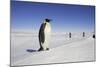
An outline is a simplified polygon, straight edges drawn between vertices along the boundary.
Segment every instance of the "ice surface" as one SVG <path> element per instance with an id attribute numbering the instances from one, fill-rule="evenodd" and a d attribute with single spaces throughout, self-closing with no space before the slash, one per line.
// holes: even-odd
<path id="1" fill-rule="evenodd" d="M 72 34 L 72 38 L 69 38 L 69 34 L 67 33 L 60 33 L 52 34 L 51 38 L 50 45 L 49 44 L 50 49 L 49 51 L 35 52 L 31 53 L 27 52 L 27 48 L 28 49 L 38 50 L 39 48 L 38 35 L 36 33 L 30 32 L 31 33 L 27 32 L 11 32 L 11 64 L 12 66 L 23 65 L 29 65 L 40 64 L 55 63 L 70 62 L 87 61 L 91 61 L 95 60 L 94 49 L 95 44 L 95 40 L 92 37 L 93 33 L 91 32 L 86 32 L 85 37 L 82 37 L 82 32 L 76 32 L 78 33 L 73 32 Z"/>

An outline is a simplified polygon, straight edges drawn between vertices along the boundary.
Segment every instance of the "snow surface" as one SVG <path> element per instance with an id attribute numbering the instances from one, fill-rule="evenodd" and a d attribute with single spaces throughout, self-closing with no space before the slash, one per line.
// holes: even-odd
<path id="1" fill-rule="evenodd" d="M 52 34 L 50 43 L 49 48 L 50 46 L 50 50 L 48 51 L 35 52 L 31 53 L 27 52 L 27 48 L 28 49 L 38 50 L 39 48 L 38 35 L 35 33 L 29 32 L 31 33 L 27 32 L 12 32 L 11 35 L 11 66 L 28 65 L 41 64 L 56 63 L 71 62 L 88 61 L 94 61 L 95 59 L 95 39 L 92 38 L 93 33 L 91 33 L 87 32 L 85 37 L 82 37 L 82 31 L 81 33 L 79 32 L 75 33 L 74 31 L 72 34 L 72 38 L 70 38 L 68 37 L 68 33 L 64 33 L 58 34 L 60 33 L 56 34 L 58 33 L 54 34 Z"/>

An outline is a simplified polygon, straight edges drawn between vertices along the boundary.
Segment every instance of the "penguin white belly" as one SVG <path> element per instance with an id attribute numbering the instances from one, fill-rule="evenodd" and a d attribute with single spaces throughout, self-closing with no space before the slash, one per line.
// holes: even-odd
<path id="1" fill-rule="evenodd" d="M 46 23 L 46 26 L 44 30 L 45 38 L 45 42 L 44 40 L 43 47 L 45 51 L 47 47 L 48 48 L 49 48 L 49 44 L 51 33 L 51 27 L 49 23 Z"/>

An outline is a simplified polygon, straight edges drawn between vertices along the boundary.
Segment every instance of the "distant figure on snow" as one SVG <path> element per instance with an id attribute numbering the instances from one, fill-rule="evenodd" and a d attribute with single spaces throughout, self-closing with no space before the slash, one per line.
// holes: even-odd
<path id="1" fill-rule="evenodd" d="M 93 38 L 95 38 L 95 34 L 93 34 Z"/>
<path id="2" fill-rule="evenodd" d="M 51 27 L 50 22 L 51 20 L 47 18 L 46 18 L 42 24 L 41 25 L 39 32 L 39 36 L 37 37 L 39 37 L 39 41 L 40 47 L 38 51 L 47 50 L 49 50 L 49 41 L 51 33 Z"/>
<path id="3" fill-rule="evenodd" d="M 83 37 L 85 37 L 85 32 L 83 32 Z"/>
<path id="4" fill-rule="evenodd" d="M 71 38 L 71 32 L 69 32 L 69 38 Z"/>

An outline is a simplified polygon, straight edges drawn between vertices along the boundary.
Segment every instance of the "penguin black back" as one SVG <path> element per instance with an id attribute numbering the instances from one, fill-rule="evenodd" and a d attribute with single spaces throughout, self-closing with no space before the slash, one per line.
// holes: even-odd
<path id="1" fill-rule="evenodd" d="M 39 41 L 43 43 L 44 43 L 45 39 L 44 31 L 46 24 L 47 23 L 42 23 L 42 24 L 39 31 Z"/>

